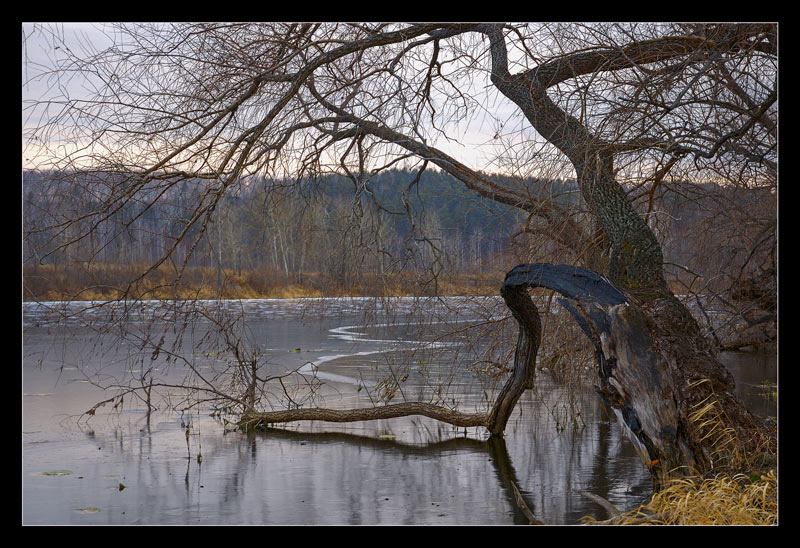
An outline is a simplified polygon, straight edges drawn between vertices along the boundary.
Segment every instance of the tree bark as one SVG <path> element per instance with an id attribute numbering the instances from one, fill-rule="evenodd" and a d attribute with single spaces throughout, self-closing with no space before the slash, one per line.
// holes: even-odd
<path id="1" fill-rule="evenodd" d="M 648 466 L 656 488 L 665 485 L 670 478 L 713 471 L 749 469 L 758 465 L 759 457 L 774 454 L 776 440 L 768 431 L 763 420 L 753 414 L 733 395 L 734 379 L 713 354 L 708 343 L 700 338 L 692 324 L 685 323 L 684 306 L 665 301 L 658 306 L 641 306 L 630 302 L 609 306 L 577 307 L 566 301 L 562 301 L 594 344 L 598 366 L 596 391 L 627 427 L 642 461 Z"/>

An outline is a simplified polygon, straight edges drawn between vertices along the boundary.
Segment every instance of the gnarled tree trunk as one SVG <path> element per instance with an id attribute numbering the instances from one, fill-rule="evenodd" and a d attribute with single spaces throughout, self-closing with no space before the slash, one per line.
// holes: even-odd
<path id="1" fill-rule="evenodd" d="M 588 313 L 572 307 L 573 312 L 595 344 L 599 363 L 600 393 L 621 416 L 634 435 L 641 454 L 650 467 L 657 485 L 669 476 L 692 472 L 704 473 L 722 464 L 737 466 L 736 460 L 774 443 L 760 422 L 733 395 L 734 379 L 713 354 L 691 313 L 671 292 L 663 275 L 663 258 L 660 244 L 614 177 L 613 158 L 618 148 L 591 133 L 583 123 L 568 114 L 548 97 L 547 88 L 570 75 L 591 73 L 607 62 L 629 67 L 654 57 L 664 59 L 680 54 L 680 48 L 656 42 L 611 59 L 587 53 L 579 62 L 562 67 L 558 61 L 516 74 L 509 73 L 505 40 L 499 25 L 487 31 L 492 57 L 492 82 L 504 95 L 517 104 L 536 131 L 565 154 L 575 168 L 581 194 L 610 243 L 608 275 L 611 283 L 625 295 L 625 304 L 593 305 Z"/>
<path id="2" fill-rule="evenodd" d="M 775 439 L 768 432 L 762 420 L 751 413 L 733 394 L 734 379 L 715 357 L 685 307 L 674 298 L 665 297 L 650 305 L 638 304 L 604 278 L 589 270 L 564 265 L 533 264 L 518 266 L 508 273 L 501 292 L 520 326 L 514 374 L 496 401 L 488 427 L 494 436 L 501 434 L 507 409 L 514 405 L 525 386 L 531 386 L 539 337 L 538 313 L 526 291 L 530 286 L 554 289 L 569 299 L 560 301 L 575 318 L 595 347 L 597 362 L 597 392 L 625 424 L 640 456 L 651 472 L 655 486 L 659 487 L 672 477 L 728 468 L 739 469 L 755 465 L 754 456 L 774 452 Z"/>

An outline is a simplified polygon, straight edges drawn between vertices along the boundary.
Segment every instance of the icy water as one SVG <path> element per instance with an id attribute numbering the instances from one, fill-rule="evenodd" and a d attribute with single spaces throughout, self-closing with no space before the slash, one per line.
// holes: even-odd
<path id="1" fill-rule="evenodd" d="M 129 332 L 96 334 L 87 324 L 106 325 L 110 310 L 71 304 L 67 319 L 46 305 L 24 304 L 22 460 L 23 524 L 114 525 L 507 525 L 528 523 L 524 508 L 549 524 L 576 524 L 587 514 L 604 520 L 606 511 L 577 492 L 583 490 L 602 496 L 622 509 L 632 509 L 651 494 L 649 477 L 613 415 L 608 415 L 591 389 L 575 394 L 540 371 L 536 389 L 525 394 L 512 418 L 503 441 L 488 442 L 483 428 L 459 429 L 420 417 L 346 424 L 299 423 L 258 433 L 244 433 L 227 426 L 206 407 L 181 413 L 159 410 L 148 415 L 142 406 L 130 403 L 114 412 L 104 405 L 89 420 L 80 414 L 110 395 L 86 381 L 130 380 L 148 367 L 162 367 L 163 355 L 140 354 L 137 336 L 167 337 L 181 331 L 176 318 L 156 307 L 126 312 Z M 452 298 L 445 301 L 401 299 L 375 306 L 366 300 L 262 300 L 208 304 L 211 311 L 237 312 L 244 320 L 236 332 L 258 350 L 269 375 L 299 368 L 331 384 L 320 404 L 332 407 L 369 406 L 387 372 L 410 376 L 393 402 L 425 396 L 438 389 L 442 398 L 457 397 L 462 406 L 481 407 L 490 387 L 474 373 L 475 335 L 482 328 L 492 329 L 499 310 L 496 300 L 474 301 Z M 775 400 L 769 384 L 778 378 L 774 355 L 728 354 L 723 358 L 739 381 L 738 391 L 758 413 L 774 414 Z M 201 325 L 181 346 L 195 351 L 196 365 L 211 371 L 221 357 L 208 350 Z M 87 378 L 82 372 L 87 367 L 98 374 Z M 462 365 L 453 373 L 453 360 Z"/>

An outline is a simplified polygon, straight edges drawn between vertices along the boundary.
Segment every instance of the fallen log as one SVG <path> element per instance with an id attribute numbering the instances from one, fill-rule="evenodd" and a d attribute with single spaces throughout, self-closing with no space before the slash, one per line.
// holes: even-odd
<path id="1" fill-rule="evenodd" d="M 418 402 L 406 402 L 373 407 L 341 410 L 325 408 L 299 408 L 260 412 L 250 412 L 242 416 L 238 424 L 244 428 L 254 428 L 274 424 L 301 421 L 350 422 L 377 420 L 419 415 L 428 417 L 460 427 L 487 426 L 488 422 L 488 413 L 464 413 L 441 406 Z"/>

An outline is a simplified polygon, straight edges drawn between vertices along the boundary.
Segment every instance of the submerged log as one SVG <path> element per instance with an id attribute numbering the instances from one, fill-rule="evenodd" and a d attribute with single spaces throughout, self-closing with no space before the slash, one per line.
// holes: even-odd
<path id="1" fill-rule="evenodd" d="M 243 428 L 260 427 L 272 424 L 302 421 L 346 422 L 368 421 L 418 415 L 428 417 L 460 427 L 487 426 L 488 416 L 484 413 L 464 413 L 441 406 L 419 402 L 405 402 L 407 403 L 392 404 L 376 407 L 340 410 L 323 408 L 300 408 L 261 412 L 253 412 L 245 414 L 239 422 Z"/>

